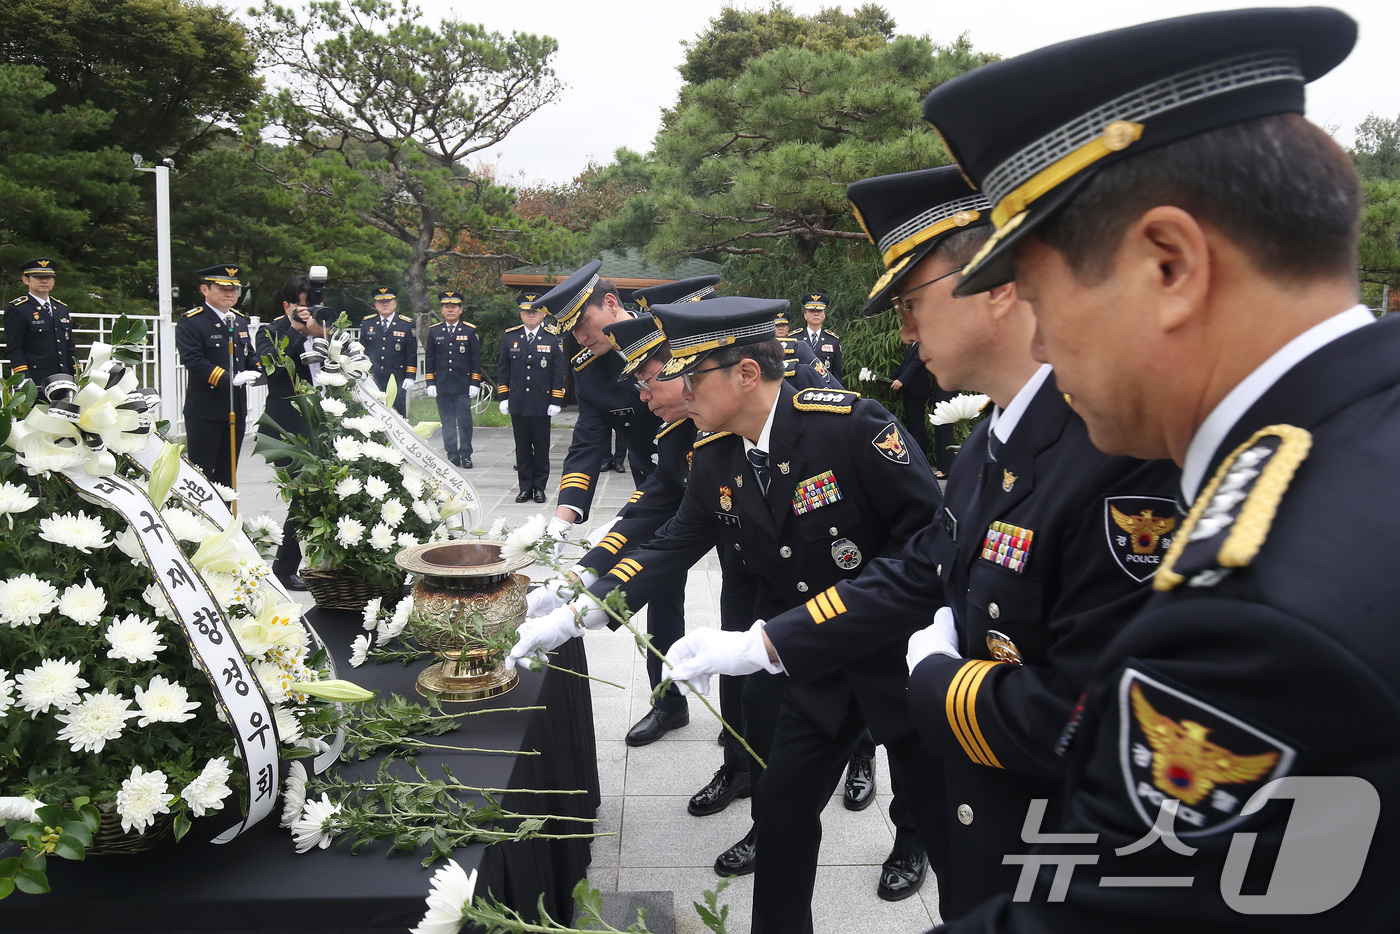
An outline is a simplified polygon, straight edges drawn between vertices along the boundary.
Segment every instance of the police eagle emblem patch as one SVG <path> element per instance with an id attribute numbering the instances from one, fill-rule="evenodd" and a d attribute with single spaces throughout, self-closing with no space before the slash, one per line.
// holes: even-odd
<path id="1" fill-rule="evenodd" d="M 1104 513 L 1105 530 L 1110 552 L 1121 569 L 1137 582 L 1145 582 L 1155 574 L 1172 543 L 1172 534 L 1176 526 L 1174 501 L 1168 498 L 1141 496 L 1119 496 L 1105 498 Z"/>
<path id="2" fill-rule="evenodd" d="M 896 423 L 891 421 L 871 441 L 874 448 L 887 459 L 900 464 L 908 464 L 910 460 L 910 454 L 907 446 L 903 440 Z"/>
<path id="3" fill-rule="evenodd" d="M 1165 799 L 1179 801 L 1175 826 L 1179 838 L 1220 833 L 1243 820 L 1242 807 L 1260 787 L 1288 773 L 1296 756 L 1294 749 L 1228 713 L 1129 667 L 1119 683 L 1120 761 L 1129 799 L 1147 827 L 1155 824 Z"/>

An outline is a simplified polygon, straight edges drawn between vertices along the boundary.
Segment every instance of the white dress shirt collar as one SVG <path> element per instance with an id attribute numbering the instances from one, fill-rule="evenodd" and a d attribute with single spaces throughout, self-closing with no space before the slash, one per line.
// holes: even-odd
<path id="1" fill-rule="evenodd" d="M 1374 322 L 1375 318 L 1365 305 L 1358 304 L 1325 320 L 1304 332 L 1282 347 L 1230 391 L 1199 426 L 1188 447 L 1182 471 L 1181 486 L 1184 506 L 1190 508 L 1204 480 L 1204 475 L 1221 443 L 1248 409 L 1290 370 L 1315 351 L 1357 329 Z"/>
<path id="2" fill-rule="evenodd" d="M 1052 370 L 1050 364 L 1042 364 L 1017 393 L 1004 410 L 994 407 L 989 419 L 989 431 L 994 432 L 998 440 L 1003 444 L 1009 441 L 1016 427 L 1033 399 L 1045 382 Z"/>
<path id="3" fill-rule="evenodd" d="M 747 438 L 743 439 L 746 457 L 748 451 L 757 448 L 766 454 L 771 452 L 771 435 L 777 408 L 782 399 L 781 386 L 775 397 L 762 430 L 756 442 L 751 442 Z"/>

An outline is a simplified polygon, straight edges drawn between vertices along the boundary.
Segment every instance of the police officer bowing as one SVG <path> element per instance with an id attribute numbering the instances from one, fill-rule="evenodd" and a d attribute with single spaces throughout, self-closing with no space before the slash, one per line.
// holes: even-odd
<path id="1" fill-rule="evenodd" d="M 545 487 L 548 481 L 550 418 L 560 412 L 565 390 L 563 345 L 556 329 L 543 325 L 544 311 L 530 307 L 539 294 L 521 292 L 517 299 L 522 324 L 505 330 L 498 357 L 497 388 L 500 412 L 511 416 L 519 487 L 516 503 L 522 503 L 532 498 L 539 503 L 546 503 Z"/>
<path id="2" fill-rule="evenodd" d="M 425 366 L 429 397 L 436 398 L 448 460 L 459 466 L 471 470 L 472 438 L 473 425 L 471 403 L 480 393 L 481 373 L 481 343 L 474 324 L 462 321 L 462 298 L 459 292 L 447 290 L 440 293 L 439 301 L 444 320 L 430 327 L 426 349 Z"/>
<path id="3" fill-rule="evenodd" d="M 12 300 L 5 309 L 5 336 L 12 373 L 27 375 L 41 390 L 49 376 L 60 374 L 75 375 L 75 347 L 70 313 L 66 305 L 50 296 L 56 280 L 56 262 L 49 258 L 38 258 L 22 264 L 20 268 L 21 278 L 28 291 L 27 295 Z"/>
<path id="4" fill-rule="evenodd" d="M 413 318 L 396 313 L 397 299 L 395 290 L 387 285 L 374 289 L 373 300 L 376 313 L 363 317 L 359 339 L 372 363 L 372 374 L 380 391 L 387 390 L 390 377 L 396 381 L 396 392 L 393 407 L 401 415 L 405 415 L 408 395 L 415 382 L 418 344 Z"/>
<path id="5" fill-rule="evenodd" d="M 204 303 L 184 314 L 176 323 L 176 342 L 180 360 L 189 375 L 183 409 L 189 458 L 212 481 L 232 487 L 234 483 L 234 465 L 244 437 L 247 409 L 246 386 L 260 377 L 246 316 L 234 308 L 241 290 L 241 266 L 230 263 L 212 266 L 197 272 Z M 233 442 L 230 446 L 230 414 L 233 422 Z"/>

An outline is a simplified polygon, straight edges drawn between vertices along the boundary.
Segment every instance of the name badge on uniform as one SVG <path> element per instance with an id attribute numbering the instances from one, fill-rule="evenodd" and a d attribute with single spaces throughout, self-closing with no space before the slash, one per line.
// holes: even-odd
<path id="1" fill-rule="evenodd" d="M 996 521 L 989 526 L 982 549 L 981 558 L 1018 573 L 1024 573 L 1033 541 L 1034 531 L 1007 523 Z"/>
<path id="2" fill-rule="evenodd" d="M 818 475 L 802 481 L 798 483 L 794 492 L 792 503 L 794 514 L 800 516 L 826 505 L 839 501 L 842 497 L 841 491 L 832 471 L 828 470 Z"/>
<path id="3" fill-rule="evenodd" d="M 742 522 L 739 516 L 735 514 L 726 512 L 717 512 L 714 514 L 720 524 L 734 528 L 743 529 Z"/>
<path id="4" fill-rule="evenodd" d="M 610 409 L 609 413 L 617 417 L 627 417 L 632 415 L 635 413 L 635 409 L 630 407 L 624 408 Z"/>

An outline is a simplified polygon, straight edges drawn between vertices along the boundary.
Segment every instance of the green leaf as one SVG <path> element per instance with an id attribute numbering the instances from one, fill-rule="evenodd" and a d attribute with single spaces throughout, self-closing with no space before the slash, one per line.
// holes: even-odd
<path id="1" fill-rule="evenodd" d="M 0 877 L 0 899 L 3 899 L 12 893 L 15 889 L 15 884 L 12 878 L 8 877 Z"/>
<path id="2" fill-rule="evenodd" d="M 85 822 L 81 820 L 71 820 L 63 823 L 62 828 L 65 836 L 71 836 L 75 838 L 84 846 L 90 846 L 92 842 L 92 833 Z"/>
<path id="3" fill-rule="evenodd" d="M 21 870 L 30 869 L 36 871 L 42 871 L 46 865 L 46 857 L 42 851 L 32 848 L 27 848 L 20 854 L 19 859 Z"/>
<path id="4" fill-rule="evenodd" d="M 15 883 L 21 891 L 31 894 L 41 894 L 48 893 L 50 889 L 45 873 L 39 870 L 27 868 L 20 868 L 15 876 Z"/>
<path id="5" fill-rule="evenodd" d="M 18 857 L 10 857 L 0 861 L 0 877 L 9 878 L 13 876 L 18 869 L 20 861 Z"/>
<path id="6" fill-rule="evenodd" d="M 54 854 L 65 859 L 81 861 L 85 859 L 85 845 L 75 835 L 64 833 L 55 844 Z"/>
<path id="7" fill-rule="evenodd" d="M 174 828 L 174 837 L 177 842 L 181 840 L 188 832 L 191 828 L 192 824 L 187 812 L 182 811 L 175 817 Z"/>
<path id="8" fill-rule="evenodd" d="M 83 821 L 92 832 L 96 832 L 100 828 L 101 822 L 101 815 L 97 808 L 89 804 L 85 804 L 79 807 L 79 813 Z"/>

